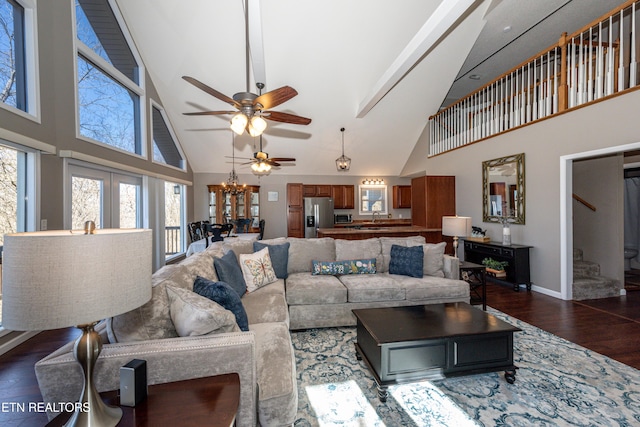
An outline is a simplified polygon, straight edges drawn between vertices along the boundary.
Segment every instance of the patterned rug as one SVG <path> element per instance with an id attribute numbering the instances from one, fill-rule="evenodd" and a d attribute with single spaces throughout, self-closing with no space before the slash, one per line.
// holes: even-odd
<path id="1" fill-rule="evenodd" d="M 356 333 L 354 327 L 316 329 L 292 333 L 298 373 L 299 407 L 295 426 L 477 426 L 640 426 L 640 371 L 584 348 L 490 308 L 489 312 L 523 330 L 515 334 L 514 345 L 515 363 L 519 368 L 514 385 L 506 383 L 502 372 L 491 373 L 404 384 L 390 387 L 387 403 L 381 403 L 378 399 L 375 385 L 366 365 L 356 359 L 354 347 Z"/>

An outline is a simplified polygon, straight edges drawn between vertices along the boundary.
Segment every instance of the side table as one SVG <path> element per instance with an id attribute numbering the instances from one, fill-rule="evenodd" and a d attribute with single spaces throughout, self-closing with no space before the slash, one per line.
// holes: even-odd
<path id="1" fill-rule="evenodd" d="M 465 261 L 461 261 L 459 267 L 460 275 L 460 279 L 466 281 L 470 286 L 470 290 L 471 304 L 477 304 L 481 303 L 484 311 L 486 311 L 486 273 L 485 266 Z"/>
<path id="2" fill-rule="evenodd" d="M 134 407 L 122 406 L 123 415 L 118 425 L 123 427 L 136 426 L 165 426 L 197 427 L 205 425 L 211 425 L 214 420 L 216 426 L 234 426 L 240 395 L 240 383 L 238 374 L 233 373 L 148 386 L 148 395 L 146 399 Z M 107 405 L 119 406 L 119 390 L 100 393 Z M 64 413 L 59 415 L 47 424 L 47 427 L 62 426 L 70 417 L 72 413 Z"/>

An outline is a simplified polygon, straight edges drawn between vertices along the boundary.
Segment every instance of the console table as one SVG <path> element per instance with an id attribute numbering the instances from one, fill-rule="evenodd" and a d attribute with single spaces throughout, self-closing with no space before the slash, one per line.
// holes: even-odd
<path id="1" fill-rule="evenodd" d="M 487 279 L 494 282 L 512 285 L 515 291 L 519 291 L 520 285 L 524 284 L 527 290 L 531 289 L 529 254 L 531 246 L 514 244 L 510 245 L 503 245 L 497 242 L 479 242 L 464 240 L 464 246 L 465 260 L 474 263 L 481 264 L 483 259 L 487 258 L 491 258 L 498 261 L 505 261 L 509 264 L 505 267 L 506 278 L 501 279 L 487 275 Z"/>
<path id="2" fill-rule="evenodd" d="M 482 304 L 483 310 L 486 311 L 486 275 L 485 266 L 483 265 L 473 263 L 466 261 L 461 262 L 459 267 L 460 275 L 460 279 L 466 281 L 470 286 L 470 304 L 475 304 L 479 303 Z"/>

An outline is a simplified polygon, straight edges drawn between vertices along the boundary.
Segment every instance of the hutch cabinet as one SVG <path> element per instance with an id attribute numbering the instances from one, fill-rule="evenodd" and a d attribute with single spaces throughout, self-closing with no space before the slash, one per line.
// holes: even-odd
<path id="1" fill-rule="evenodd" d="M 252 218 L 251 228 L 250 232 L 258 232 L 260 216 L 260 201 L 259 186 L 255 186 L 247 185 L 245 191 L 235 194 L 225 193 L 223 185 L 208 185 L 209 195 L 209 221 L 212 223 L 226 223 L 236 219 L 247 218 Z"/>

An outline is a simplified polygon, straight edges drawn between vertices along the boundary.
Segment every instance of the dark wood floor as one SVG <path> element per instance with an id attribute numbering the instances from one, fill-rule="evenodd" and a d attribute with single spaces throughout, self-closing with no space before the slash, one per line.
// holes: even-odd
<path id="1" fill-rule="evenodd" d="M 535 292 L 514 292 L 512 288 L 489 283 L 487 290 L 488 305 L 533 325 L 636 368 L 640 370 L 640 291 L 630 292 L 624 297 L 578 302 L 560 300 Z M 79 332 L 72 328 L 44 332 L 0 357 L 0 406 L 0 426 L 43 426 L 47 420 L 43 414 L 33 413 L 23 413 L 7 410 L 6 404 L 42 401 L 33 369 L 34 363 L 52 351 L 78 336 Z"/>

